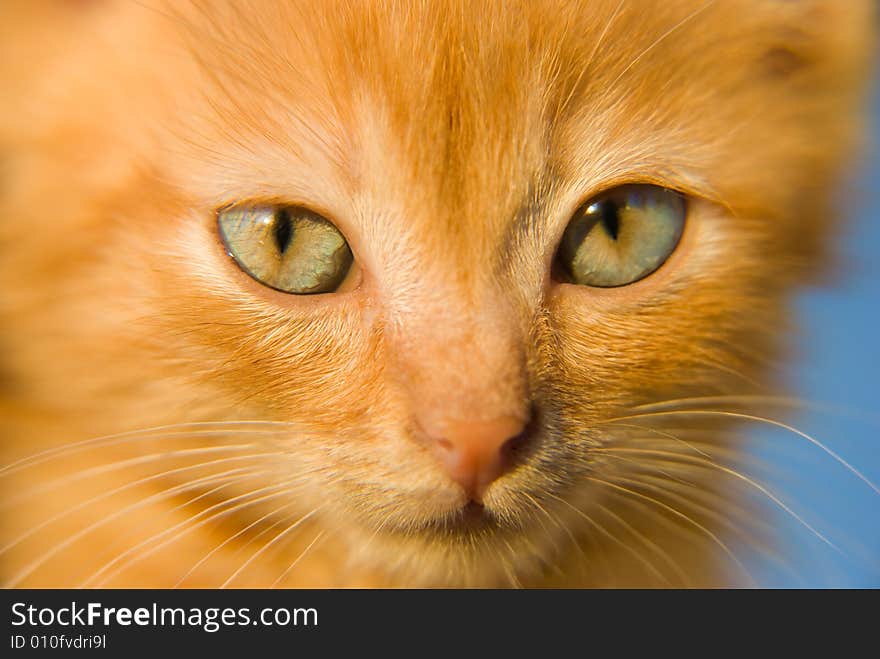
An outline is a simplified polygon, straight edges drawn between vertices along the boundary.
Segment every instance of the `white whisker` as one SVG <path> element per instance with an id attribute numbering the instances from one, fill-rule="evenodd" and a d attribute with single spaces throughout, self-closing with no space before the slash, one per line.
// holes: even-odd
<path id="1" fill-rule="evenodd" d="M 738 471 L 712 461 L 701 461 L 697 463 L 711 469 L 715 469 L 732 476 L 743 481 L 764 495 L 823 542 L 833 549 L 842 554 L 842 550 L 795 512 L 776 495 L 762 484 Z M 672 456 L 688 461 L 695 461 L 692 457 L 683 455 L 676 455 L 669 452 L 659 451 L 653 451 L 649 449 L 608 449 L 607 453 L 612 454 L 617 450 L 642 454 Z"/>
<path id="2" fill-rule="evenodd" d="M 641 426 L 634 424 L 624 424 L 611 421 L 612 422 L 603 422 L 602 425 L 614 425 L 620 427 L 635 429 L 642 431 L 647 432 L 671 439 L 682 444 L 691 450 L 711 460 L 711 456 L 688 442 L 669 432 L 660 430 L 656 428 Z"/>
<path id="3" fill-rule="evenodd" d="M 0 510 L 16 506 L 23 500 L 34 497 L 61 486 L 81 479 L 95 476 L 119 469 L 162 461 L 163 459 L 178 458 L 209 453 L 220 453 L 249 448 L 253 448 L 256 444 L 237 444 L 239 445 L 205 447 L 156 452 L 103 464 L 46 481 L 42 481 L 38 487 L 28 489 L 23 493 L 0 504 Z"/>
<path id="4" fill-rule="evenodd" d="M 229 474 L 248 471 L 245 467 L 218 475 L 212 475 L 173 487 L 141 500 L 111 515 L 102 518 L 84 528 L 53 547 L 18 572 L 5 584 L 5 588 L 13 588 L 49 560 L 74 543 L 89 533 L 124 515 L 150 504 L 167 499 L 187 490 L 197 488 L 216 481 L 226 479 L 226 484 L 252 477 L 255 472 L 251 472 L 236 479 L 228 479 Z"/>
<path id="5" fill-rule="evenodd" d="M 252 555 L 228 578 L 220 586 L 221 589 L 225 589 L 250 565 L 261 555 L 271 547 L 310 518 L 317 513 L 320 508 L 316 508 L 288 526 Z"/>
<path id="6" fill-rule="evenodd" d="M 188 471 L 241 460 L 276 455 L 270 452 L 225 458 L 177 468 L 155 474 L 130 482 L 82 502 L 70 508 L 65 509 L 29 529 L 14 540 L 8 543 L 0 549 L 0 555 L 53 523 L 89 506 L 125 491 L 142 485 L 151 481 L 165 478 Z M 246 471 L 249 467 L 243 467 L 224 474 Z"/>
<path id="7" fill-rule="evenodd" d="M 114 576 L 138 561 L 146 558 L 160 549 L 177 540 L 183 536 L 221 517 L 251 505 L 267 500 L 288 494 L 289 484 L 284 483 L 257 489 L 219 502 L 161 532 L 150 537 L 124 552 L 106 564 L 83 582 L 82 587 L 88 587 L 93 581 L 100 587 L 99 577 L 105 574 L 104 582 L 111 580 Z M 171 537 L 147 551 L 134 556 L 136 552 L 150 543 L 161 539 L 171 533 Z M 266 493 L 273 492 L 264 496 L 253 499 L 254 495 Z M 120 564 L 116 570 L 108 573 L 111 568 L 116 564 Z M 179 533 L 174 533 L 182 527 L 186 527 Z M 193 521 L 199 521 L 194 525 L 188 527 Z M 125 562 L 128 557 L 133 559 Z"/>
<path id="8" fill-rule="evenodd" d="M 299 502 L 294 501 L 290 501 L 285 504 L 263 515 L 224 540 L 224 541 L 215 547 L 187 570 L 187 571 L 171 588 L 179 588 L 183 582 L 201 566 L 220 550 L 234 540 L 247 532 L 254 527 L 264 522 L 268 519 L 275 516 L 282 511 L 294 505 Z"/>
<path id="9" fill-rule="evenodd" d="M 0 477 L 36 465 L 50 459 L 89 448 L 119 441 L 144 441 L 162 439 L 168 437 L 192 436 L 197 437 L 206 434 L 228 434 L 232 432 L 250 432 L 244 428 L 249 425 L 259 425 L 289 427 L 294 425 L 286 422 L 266 421 L 248 421 L 190 422 L 157 426 L 149 428 L 123 432 L 80 441 L 44 450 L 17 460 L 0 468 Z M 219 426 L 231 426 L 230 430 L 217 430 L 201 429 L 207 426 Z M 193 428 L 192 432 L 182 432 L 182 428 Z"/>
<path id="10" fill-rule="evenodd" d="M 651 562 L 617 537 L 596 521 L 584 511 L 576 507 L 566 500 L 549 492 L 548 495 L 568 507 L 587 522 L 601 534 L 613 543 L 631 555 L 636 561 L 640 563 L 652 574 L 660 581 L 668 583 L 668 581 L 656 567 Z"/>
<path id="11" fill-rule="evenodd" d="M 295 567 L 306 555 L 321 539 L 325 535 L 325 531 L 320 531 L 316 536 L 309 544 L 296 558 L 279 576 L 269 587 L 273 590 Z"/>
<path id="12" fill-rule="evenodd" d="M 586 477 L 590 480 L 622 492 L 631 496 L 637 498 L 650 502 L 667 511 L 697 528 L 709 538 L 727 554 L 744 574 L 752 581 L 752 577 L 741 562 L 725 543 L 720 540 L 717 535 L 698 522 L 679 510 L 655 498 L 617 484 L 597 478 L 593 476 Z"/>
<path id="13" fill-rule="evenodd" d="M 872 489 L 876 493 L 880 496 L 880 488 L 863 474 L 835 452 L 813 437 L 785 423 L 767 418 L 744 413 L 714 410 L 698 409 L 700 410 L 672 410 L 643 413 L 615 418 L 606 421 L 612 421 L 680 415 L 707 416 L 716 416 L 748 420 L 763 423 L 784 429 L 803 438 L 823 451 Z"/>

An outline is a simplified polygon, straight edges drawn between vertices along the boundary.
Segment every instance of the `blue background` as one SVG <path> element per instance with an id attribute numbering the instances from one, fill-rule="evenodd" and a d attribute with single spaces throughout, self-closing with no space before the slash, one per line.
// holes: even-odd
<path id="1" fill-rule="evenodd" d="M 806 291 L 798 300 L 799 352 L 787 372 L 795 396 L 831 408 L 802 411 L 787 417 L 794 425 L 821 441 L 875 483 L 880 485 L 880 343 L 877 332 L 880 315 L 880 136 L 880 83 L 874 87 L 869 145 L 851 190 L 844 197 L 852 218 L 843 237 L 841 278 L 823 288 Z M 772 523 L 783 533 L 783 548 L 777 561 L 757 552 L 746 556 L 748 567 L 758 584 L 779 587 L 880 587 L 880 495 L 821 450 L 796 435 L 782 431 L 762 429 L 753 433 L 753 454 L 759 467 L 749 472 L 762 478 L 796 513 L 838 547 L 832 549 L 788 514 L 768 503 Z"/>

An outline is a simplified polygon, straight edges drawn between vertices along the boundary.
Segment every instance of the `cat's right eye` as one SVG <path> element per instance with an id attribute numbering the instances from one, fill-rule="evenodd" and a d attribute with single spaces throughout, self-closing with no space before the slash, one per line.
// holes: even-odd
<path id="1" fill-rule="evenodd" d="M 258 205 L 229 207 L 218 212 L 218 229 L 228 252 L 243 271 L 262 284 L 286 293 L 301 295 L 327 293 L 337 290 L 346 278 L 353 261 L 351 249 L 342 234 L 329 220 L 305 208 L 293 206 Z"/>
<path id="2" fill-rule="evenodd" d="M 685 198 L 676 191 L 651 184 L 635 184 L 617 187 L 587 201 L 575 213 L 564 233 L 555 260 L 555 269 L 563 281 L 590 287 L 609 288 L 628 285 L 646 277 L 658 269 L 669 257 L 677 246 L 683 232 L 687 208 Z"/>

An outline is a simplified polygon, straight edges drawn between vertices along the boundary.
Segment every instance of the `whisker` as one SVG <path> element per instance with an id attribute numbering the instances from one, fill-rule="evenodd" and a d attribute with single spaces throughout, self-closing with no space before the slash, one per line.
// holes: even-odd
<path id="1" fill-rule="evenodd" d="M 704 489 L 694 485 L 687 485 L 683 488 L 674 487 L 670 480 L 653 473 L 645 472 L 640 474 L 638 478 L 630 478 L 619 475 L 615 476 L 621 483 L 631 485 L 637 489 L 651 490 L 659 493 L 666 497 L 669 503 L 679 502 L 684 506 L 689 506 L 694 513 L 710 519 L 719 525 L 725 527 L 738 534 L 747 537 L 742 527 L 734 523 L 735 517 L 756 524 L 756 518 L 746 508 L 716 492 Z M 684 494 L 686 488 L 689 492 Z"/>
<path id="2" fill-rule="evenodd" d="M 507 556 L 515 556 L 517 552 L 516 553 L 507 539 L 504 539 L 504 543 L 508 551 L 508 555 L 506 556 L 498 549 L 498 554 L 502 564 L 502 568 L 504 571 L 512 588 L 518 589 L 522 589 L 523 586 L 520 580 L 517 576 L 514 568 Z"/>
<path id="3" fill-rule="evenodd" d="M 286 509 L 294 505 L 299 502 L 293 501 L 289 502 L 265 514 L 227 538 L 205 555 L 196 563 L 176 582 L 172 588 L 177 588 L 193 573 L 202 565 L 225 546 L 254 527 L 262 523 Z"/>
<path id="4" fill-rule="evenodd" d="M 37 569 L 65 549 L 89 533 L 120 517 L 149 504 L 168 499 L 182 492 L 202 486 L 213 481 L 222 480 L 232 473 L 237 472 L 247 471 L 247 468 L 240 468 L 224 474 L 209 476 L 173 487 L 141 500 L 91 524 L 56 545 L 22 569 L 4 586 L 8 588 L 13 588 Z M 243 480 L 252 476 L 254 471 L 237 479 L 228 479 L 227 485 L 239 480 Z"/>
<path id="5" fill-rule="evenodd" d="M 614 418 L 603 422 L 644 418 L 683 415 L 690 415 L 717 416 L 747 420 L 763 423 L 784 429 L 801 437 L 819 448 L 867 485 L 880 496 L 880 488 L 848 462 L 821 442 L 809 435 L 785 423 L 764 417 L 744 413 L 702 409 L 700 410 L 672 410 L 643 413 Z"/>
<path id="6" fill-rule="evenodd" d="M 194 448 L 158 452 L 147 454 L 103 464 L 47 481 L 41 481 L 37 487 L 31 488 L 15 497 L 0 504 L 0 510 L 18 505 L 22 500 L 34 497 L 71 482 L 85 478 L 102 474 L 119 469 L 154 462 L 158 462 L 164 458 L 176 458 L 207 453 L 219 453 L 254 447 L 256 444 L 239 444 L 237 445 Z M 251 454 L 255 455 L 266 455 L 264 454 Z"/>
<path id="7" fill-rule="evenodd" d="M 605 537 L 631 555 L 636 561 L 640 563 L 661 582 L 669 583 L 667 578 L 647 559 L 617 537 L 596 521 L 584 511 L 562 498 L 548 492 L 547 495 L 560 502 L 568 507 L 585 520 Z"/>
<path id="8" fill-rule="evenodd" d="M 530 501 L 535 507 L 539 511 L 545 516 L 549 518 L 551 522 L 555 521 L 548 511 L 533 497 L 526 492 L 523 492 L 522 495 Z M 545 526 L 543 522 L 539 520 L 539 522 L 545 533 L 549 537 L 553 537 L 549 529 Z"/>
<path id="9" fill-rule="evenodd" d="M 682 584 L 687 584 L 689 580 L 679 564 L 673 560 L 669 554 L 644 534 L 639 531 L 620 516 L 604 505 L 597 503 L 596 505 L 607 515 L 611 517 L 632 534 L 637 539 L 649 549 L 653 551 L 663 559 L 672 569 Z M 664 580 L 669 583 L 668 579 Z"/>
<path id="10" fill-rule="evenodd" d="M 123 551 L 121 555 L 116 556 L 79 584 L 78 588 L 84 588 L 88 587 L 91 580 L 100 576 L 102 572 L 110 567 L 119 560 L 129 554 L 133 551 L 149 543 L 158 536 L 163 535 L 168 529 L 163 529 L 133 547 Z M 162 517 L 170 515 L 177 511 L 187 507 L 201 500 L 215 495 L 222 490 L 229 487 L 230 483 L 222 483 L 168 510 L 162 511 Z M 248 475 L 256 477 L 260 472 Z M 152 553 L 151 549 L 144 557 Z M 150 518 L 155 519 L 157 515 Z M 117 570 L 114 575 L 118 573 Z"/>
<path id="11" fill-rule="evenodd" d="M 249 425 L 261 425 L 289 427 L 293 425 L 287 422 L 267 421 L 246 421 L 189 422 L 164 425 L 112 434 L 71 443 L 41 451 L 17 460 L 0 468 L 0 476 L 7 475 L 28 467 L 44 462 L 49 459 L 92 447 L 121 440 L 146 440 L 177 436 L 187 436 L 187 432 L 178 434 L 172 432 L 185 428 L 193 428 L 192 437 L 201 436 L 205 433 L 218 434 L 227 434 L 231 432 L 252 432 L 244 428 Z M 221 430 L 198 430 L 206 426 L 219 426 L 233 426 L 229 431 Z"/>
<path id="12" fill-rule="evenodd" d="M 587 555 L 584 548 L 584 543 L 589 543 L 592 551 L 594 548 L 594 538 L 589 537 L 579 540 L 571 530 L 568 525 L 561 517 L 562 516 L 557 514 L 555 524 L 564 531 L 570 541 L 572 546 L 579 554 L 585 564 L 588 562 Z M 594 551 L 594 555 L 596 555 L 597 551 Z"/>
<path id="13" fill-rule="evenodd" d="M 281 575 L 270 585 L 270 589 L 274 589 L 295 567 L 318 542 L 322 539 L 325 534 L 325 531 L 320 531 L 316 536 L 309 544 L 297 557 Z"/>
<path id="14" fill-rule="evenodd" d="M 758 404 L 770 406 L 786 407 L 862 420 L 871 423 L 877 423 L 880 419 L 861 410 L 822 402 L 804 400 L 799 398 L 787 396 L 751 394 L 696 396 L 676 399 L 671 399 L 633 406 L 633 410 L 658 411 L 673 408 L 680 408 L 690 405 L 709 405 L 724 404 L 750 406 Z"/>
<path id="15" fill-rule="evenodd" d="M 673 434 L 672 433 L 655 428 L 636 425 L 638 424 L 626 424 L 614 422 L 603 422 L 602 425 L 611 425 L 644 431 L 663 437 L 671 439 L 682 444 L 693 451 L 703 456 L 708 459 L 711 459 L 711 456 L 688 442 Z"/>
<path id="16" fill-rule="evenodd" d="M 177 468 L 151 475 L 128 483 L 80 503 L 73 507 L 65 509 L 36 525 L 0 549 L 0 556 L 10 549 L 38 532 L 49 525 L 74 513 L 88 506 L 106 499 L 114 495 L 129 489 L 134 488 L 154 480 L 166 478 L 172 475 L 220 464 L 259 457 L 277 455 L 276 453 L 270 452 L 266 453 L 252 454 L 242 456 L 237 456 L 209 461 Z M 246 471 L 249 467 L 243 467 L 238 469 L 222 473 L 226 474 Z"/>
<path id="17" fill-rule="evenodd" d="M 671 487 L 670 483 L 662 478 L 646 473 L 639 479 L 623 478 L 619 477 L 620 482 L 636 488 L 658 493 L 671 504 L 677 502 L 682 506 L 689 506 L 694 513 L 709 518 L 718 525 L 728 529 L 737 536 L 738 541 L 743 542 L 753 550 L 758 549 L 765 553 L 768 549 L 756 540 L 753 530 L 745 528 L 740 524 L 735 523 L 735 517 L 747 522 L 752 526 L 760 526 L 760 522 L 744 508 L 736 504 L 728 498 L 696 488 L 688 496 Z M 750 572 L 743 572 L 753 586 L 755 582 Z M 658 521 L 673 523 L 659 516 Z M 634 500 L 634 504 L 642 503 Z"/>
<path id="18" fill-rule="evenodd" d="M 711 367 L 712 369 L 732 376 L 737 379 L 741 380 L 752 388 L 757 390 L 761 389 L 761 382 L 734 367 L 732 364 L 714 356 L 707 350 L 700 348 L 696 348 L 696 353 L 703 355 L 702 365 Z M 737 359 L 730 355 L 726 358 L 731 361 Z"/>
<path id="19" fill-rule="evenodd" d="M 533 505 L 547 517 L 552 524 L 558 528 L 562 529 L 571 541 L 574 546 L 580 548 L 578 543 L 568 526 L 555 516 L 544 506 L 527 492 L 523 492 L 524 496 L 531 501 Z M 544 528 L 546 534 L 552 539 L 554 537 L 546 527 L 541 523 L 542 528 Z M 554 565 L 554 569 L 559 573 L 559 569 Z"/>
<path id="20" fill-rule="evenodd" d="M 122 563 L 115 571 L 106 575 L 103 581 L 106 582 L 135 563 L 146 558 L 167 545 L 178 540 L 185 535 L 221 517 L 251 505 L 270 499 L 289 494 L 289 484 L 283 483 L 257 489 L 219 502 L 182 521 L 177 524 L 150 537 L 122 553 L 106 564 L 84 581 L 81 587 L 87 587 L 108 571 L 115 565 Z M 126 563 L 126 558 L 135 554 L 138 550 L 152 542 L 160 539 L 172 533 L 170 538 L 153 547 L 148 551 L 135 556 Z M 174 532 L 195 521 L 199 522 L 176 533 Z M 255 498 L 250 498 L 255 495 L 274 491 L 276 492 Z M 100 587 L 101 582 L 95 584 Z M 191 501 L 182 506 L 189 505 Z"/>
<path id="21" fill-rule="evenodd" d="M 259 550 L 250 556 L 219 588 L 224 589 L 228 587 L 230 583 L 261 555 L 271 547 L 310 518 L 319 511 L 320 507 L 314 509 L 288 526 L 268 542 L 263 545 Z"/>
<path id="22" fill-rule="evenodd" d="M 766 496 L 799 523 L 830 547 L 842 554 L 844 553 L 838 547 L 795 512 L 776 495 L 760 483 L 738 471 L 712 461 L 699 461 L 689 456 L 669 452 L 646 449 L 616 449 L 610 448 L 605 452 L 612 454 L 615 450 L 638 453 L 648 455 L 656 455 L 671 456 L 692 462 L 696 462 L 712 469 L 716 469 L 743 481 Z"/>
<path id="23" fill-rule="evenodd" d="M 387 514 L 382 520 L 376 527 L 373 532 L 369 537 L 366 542 L 363 543 L 358 550 L 360 554 L 365 555 L 367 554 L 367 551 L 375 539 L 380 533 L 385 526 L 389 518 Z"/>
<path id="24" fill-rule="evenodd" d="M 635 466 L 640 471 L 649 471 L 644 463 L 634 459 L 627 458 L 616 454 L 624 451 L 618 450 L 614 447 L 604 447 L 592 450 L 595 453 L 600 453 L 604 456 L 611 457 L 621 461 L 624 461 Z M 660 474 L 669 480 L 679 483 L 686 486 L 697 487 L 694 483 L 675 476 L 664 470 L 660 469 L 651 464 L 650 472 Z"/>
<path id="25" fill-rule="evenodd" d="M 586 476 L 587 479 L 625 493 L 629 495 L 652 503 L 685 521 L 701 531 L 723 550 L 734 562 L 743 573 L 752 581 L 752 577 L 732 551 L 717 536 L 704 526 L 679 510 L 655 498 L 617 484 L 597 478 L 593 476 Z"/>

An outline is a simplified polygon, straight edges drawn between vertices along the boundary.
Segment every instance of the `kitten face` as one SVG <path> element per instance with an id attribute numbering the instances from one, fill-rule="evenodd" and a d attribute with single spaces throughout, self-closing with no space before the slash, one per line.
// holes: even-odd
<path id="1" fill-rule="evenodd" d="M 693 396 L 764 391 L 768 364 L 780 352 L 787 294 L 817 268 L 835 222 L 827 201 L 855 133 L 853 118 L 866 47 L 869 3 L 678 0 L 648 12 L 634 2 L 487 4 L 476 11 L 466 3 L 345 4 L 273 3 L 87 8 L 31 75 L 11 78 L 15 102 L 2 116 L 8 164 L 2 237 L 16 249 L 4 255 L 0 276 L 10 295 L 3 312 L 12 410 L 28 405 L 44 417 L 18 424 L 18 443 L 33 448 L 38 429 L 54 441 L 179 422 L 257 419 L 285 423 L 259 439 L 265 483 L 293 483 L 289 501 L 334 533 L 342 553 L 404 584 L 499 584 L 535 578 L 598 532 L 610 511 L 637 529 L 648 529 L 684 498 L 702 502 L 687 514 L 704 531 L 727 485 L 720 471 L 666 465 L 667 472 L 686 474 L 688 487 L 652 488 L 643 464 L 607 449 L 650 448 L 695 457 L 681 437 L 711 441 L 729 420 L 631 418 L 639 406 Z M 567 283 L 553 273 L 564 230 L 584 202 L 621 186 L 641 183 L 678 191 L 687 201 L 681 241 L 657 271 L 627 286 L 600 288 Z M 242 203 L 295 205 L 317 212 L 337 226 L 353 252 L 354 268 L 339 291 L 317 295 L 289 295 L 256 282 L 229 255 L 218 230 L 218 210 Z M 480 490 L 480 507 L 444 466 L 437 444 L 454 424 L 492 424 L 503 418 L 518 437 L 500 475 Z"/>

